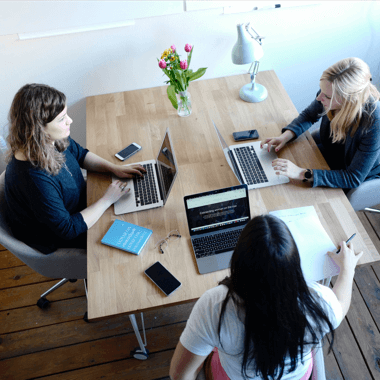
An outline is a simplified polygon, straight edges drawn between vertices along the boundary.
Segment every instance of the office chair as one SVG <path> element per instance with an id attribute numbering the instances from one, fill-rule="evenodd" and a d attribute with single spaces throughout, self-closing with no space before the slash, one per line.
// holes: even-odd
<path id="1" fill-rule="evenodd" d="M 364 182 L 358 187 L 350 190 L 346 195 L 352 206 L 355 211 L 367 211 L 380 213 L 380 210 L 372 208 L 374 206 L 380 204 L 380 177 L 375 179 Z"/>
<path id="2" fill-rule="evenodd" d="M 6 221 L 5 189 L 5 170 L 0 176 L 0 243 L 13 254 L 33 270 L 42 275 L 51 278 L 64 278 L 44 293 L 41 296 L 36 305 L 43 309 L 47 307 L 50 303 L 45 297 L 50 293 L 63 285 L 69 281 L 74 282 L 78 279 L 86 279 L 87 275 L 87 255 L 85 249 L 67 248 L 60 249 L 50 254 L 46 255 L 28 246 L 14 237 Z M 83 320 L 88 321 L 86 312 Z M 87 289 L 85 281 L 86 297 L 87 295 Z"/>

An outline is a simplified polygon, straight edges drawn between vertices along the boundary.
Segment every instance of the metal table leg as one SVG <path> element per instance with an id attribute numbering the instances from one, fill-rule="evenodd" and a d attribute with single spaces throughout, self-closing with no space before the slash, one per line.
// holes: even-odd
<path id="1" fill-rule="evenodd" d="M 135 314 L 130 314 L 129 317 L 134 331 L 139 344 L 139 348 L 135 348 L 132 352 L 131 350 L 131 355 L 135 358 L 141 360 L 145 360 L 148 358 L 149 352 L 145 347 L 146 345 L 146 338 L 144 322 L 143 317 L 143 313 L 141 313 L 142 326 L 143 326 L 144 339 L 145 343 L 143 343 L 138 326 L 136 319 Z"/>

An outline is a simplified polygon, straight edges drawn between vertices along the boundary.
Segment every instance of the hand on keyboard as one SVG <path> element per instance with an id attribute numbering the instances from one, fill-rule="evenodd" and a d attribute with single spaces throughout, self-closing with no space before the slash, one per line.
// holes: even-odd
<path id="1" fill-rule="evenodd" d="M 130 191 L 130 190 L 129 186 L 128 188 L 125 183 L 119 180 L 112 182 L 111 184 L 106 191 L 102 198 L 102 199 L 110 205 L 111 205 L 116 202 L 124 195 Z"/>
<path id="2" fill-rule="evenodd" d="M 145 168 L 141 165 L 139 164 L 138 164 L 130 166 L 116 165 L 112 168 L 112 170 L 113 174 L 120 178 L 126 178 L 143 177 L 143 176 L 146 172 Z"/>

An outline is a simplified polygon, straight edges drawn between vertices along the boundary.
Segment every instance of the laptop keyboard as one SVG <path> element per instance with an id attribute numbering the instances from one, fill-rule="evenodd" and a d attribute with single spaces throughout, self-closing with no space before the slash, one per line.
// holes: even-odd
<path id="1" fill-rule="evenodd" d="M 260 162 L 254 149 L 251 145 L 250 147 L 246 147 L 236 148 L 234 150 L 239 162 L 248 185 L 269 182 Z"/>
<path id="2" fill-rule="evenodd" d="M 223 232 L 219 234 L 197 238 L 193 238 L 192 242 L 195 254 L 197 258 L 205 257 L 224 252 L 234 249 L 237 243 L 239 237 L 243 228 L 231 231 Z"/>
<path id="3" fill-rule="evenodd" d="M 153 164 L 143 164 L 142 166 L 146 169 L 147 173 L 142 177 L 137 177 L 133 179 L 135 195 L 136 207 L 141 206 L 157 203 L 158 201 L 157 191 L 154 178 L 153 169 L 154 171 Z"/>

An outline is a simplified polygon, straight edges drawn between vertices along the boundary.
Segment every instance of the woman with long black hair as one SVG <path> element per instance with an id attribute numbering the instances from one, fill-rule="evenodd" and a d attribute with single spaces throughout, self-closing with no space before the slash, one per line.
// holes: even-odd
<path id="1" fill-rule="evenodd" d="M 356 265 L 363 253 L 355 254 L 352 243 L 347 246 L 345 242 L 341 243 L 341 253 L 328 253 L 341 269 L 333 290 L 317 283 L 306 283 L 300 265 L 300 257 L 294 239 L 285 224 L 275 216 L 265 215 L 253 218 L 243 230 L 231 260 L 231 275 L 223 280 L 217 287 L 209 290 L 195 304 L 184 331 L 181 336 L 173 357 L 170 370 L 170 377 L 175 380 L 195 379 L 207 357 L 212 354 L 211 365 L 212 379 L 292 379 L 297 380 L 310 378 L 313 364 L 311 350 L 319 344 L 326 333 L 332 333 L 331 346 L 334 338 L 334 331 L 339 325 L 346 314 L 350 304 L 353 278 Z"/>

